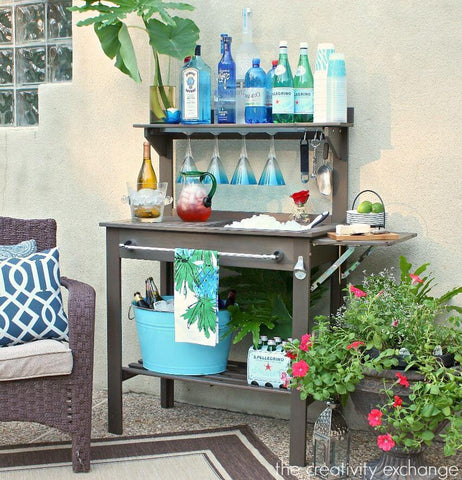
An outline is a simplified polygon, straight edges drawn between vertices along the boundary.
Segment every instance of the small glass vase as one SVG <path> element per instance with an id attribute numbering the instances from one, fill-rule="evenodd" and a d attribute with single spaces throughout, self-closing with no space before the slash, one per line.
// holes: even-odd
<path id="1" fill-rule="evenodd" d="M 294 206 L 293 211 L 290 218 L 298 223 L 303 224 L 307 224 L 311 221 L 309 215 L 306 210 L 306 204 L 294 204 Z"/>
<path id="2" fill-rule="evenodd" d="M 176 86 L 150 86 L 150 123 L 179 123 L 180 117 L 180 112 L 176 107 Z"/>

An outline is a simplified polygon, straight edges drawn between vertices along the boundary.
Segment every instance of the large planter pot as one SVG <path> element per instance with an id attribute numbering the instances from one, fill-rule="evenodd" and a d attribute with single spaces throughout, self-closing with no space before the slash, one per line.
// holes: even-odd
<path id="1" fill-rule="evenodd" d="M 432 467 L 425 463 L 423 457 L 423 449 L 415 452 L 405 452 L 398 447 L 394 447 L 390 452 L 381 452 L 381 457 L 366 464 L 366 472 L 363 476 L 363 480 L 431 480 L 439 478 L 436 472 L 432 472 Z M 356 387 L 355 391 L 350 394 L 355 408 L 359 414 L 366 418 L 370 411 L 386 401 L 386 395 L 380 392 L 384 386 L 384 382 L 389 386 L 393 385 L 393 390 L 395 394 L 407 401 L 410 389 L 399 385 L 395 385 L 397 372 L 402 374 L 402 370 L 385 370 L 381 372 L 370 370 Z M 406 377 L 410 383 L 421 380 L 422 376 L 415 371 L 410 370 L 405 372 Z M 442 424 L 438 429 L 439 432 L 446 425 Z"/>
<path id="2" fill-rule="evenodd" d="M 367 463 L 363 480 L 437 480 L 439 477 L 434 467 L 427 465 L 424 460 L 422 451 L 407 453 L 396 447 L 388 452 L 383 452 L 378 460 Z"/>
<path id="3" fill-rule="evenodd" d="M 355 407 L 359 414 L 366 418 L 370 411 L 386 401 L 386 396 L 380 392 L 384 387 L 384 381 L 389 386 L 395 383 L 397 378 L 395 374 L 399 373 L 403 374 L 402 370 L 397 370 L 392 369 L 379 372 L 372 370 L 368 371 L 356 387 L 355 391 L 351 393 L 351 398 Z M 394 392 L 402 398 L 407 399 L 410 389 L 396 384 L 393 388 Z M 422 376 L 418 373 L 414 371 L 407 371 L 405 374 L 409 382 L 421 380 Z"/>

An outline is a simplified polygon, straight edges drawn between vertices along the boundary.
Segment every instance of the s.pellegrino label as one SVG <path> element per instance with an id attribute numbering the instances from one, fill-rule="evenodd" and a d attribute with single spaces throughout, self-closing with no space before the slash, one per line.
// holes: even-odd
<path id="1" fill-rule="evenodd" d="M 195 120 L 199 119 L 199 71 L 195 68 L 187 68 L 183 71 L 182 86 L 183 92 L 182 118 L 185 120 Z"/>
<path id="2" fill-rule="evenodd" d="M 245 89 L 245 105 L 251 107 L 264 107 L 266 99 L 265 94 L 265 88 L 251 87 Z"/>
<path id="3" fill-rule="evenodd" d="M 291 87 L 273 87 L 272 91 L 273 109 L 273 114 L 294 114 L 294 89 Z"/>
<path id="4" fill-rule="evenodd" d="M 312 115 L 314 111 L 314 103 L 313 88 L 294 88 L 294 102 L 295 100 L 294 109 L 295 114 L 307 114 Z"/>

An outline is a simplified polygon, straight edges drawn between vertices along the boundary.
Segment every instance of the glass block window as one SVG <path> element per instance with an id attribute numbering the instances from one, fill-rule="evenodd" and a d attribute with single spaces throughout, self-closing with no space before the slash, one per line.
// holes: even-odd
<path id="1" fill-rule="evenodd" d="M 39 121 L 38 100 L 38 85 L 47 82 L 66 82 L 72 80 L 72 15 L 67 8 L 72 5 L 72 0 L 0 0 L 0 126 L 24 126 L 37 125 Z"/>

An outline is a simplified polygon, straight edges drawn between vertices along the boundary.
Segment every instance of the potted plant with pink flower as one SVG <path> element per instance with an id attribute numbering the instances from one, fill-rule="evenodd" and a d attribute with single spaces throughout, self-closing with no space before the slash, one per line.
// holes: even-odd
<path id="1" fill-rule="evenodd" d="M 377 433 L 377 444 L 383 456 L 374 463 L 374 479 L 382 480 L 429 479 L 434 477 L 412 474 L 395 477 L 390 465 L 411 465 L 424 467 L 422 451 L 438 437 L 443 438 L 445 455 L 452 455 L 462 447 L 462 376 L 460 366 L 462 359 L 462 337 L 460 317 L 450 315 L 454 312 L 461 313 L 462 309 L 448 302 L 462 292 L 462 287 L 455 288 L 440 296 L 432 296 L 433 276 L 426 274 L 427 263 L 415 269 L 404 257 L 400 257 L 401 276 L 397 279 L 391 270 L 365 276 L 361 285 L 349 285 L 343 306 L 332 317 L 319 317 L 312 333 L 287 346 L 287 353 L 292 359 L 292 387 L 298 389 L 302 398 L 311 397 L 318 400 L 329 400 L 336 397 L 350 395 L 357 410 L 367 418 L 370 425 Z M 450 354 L 453 363 L 447 363 L 441 354 Z"/>

